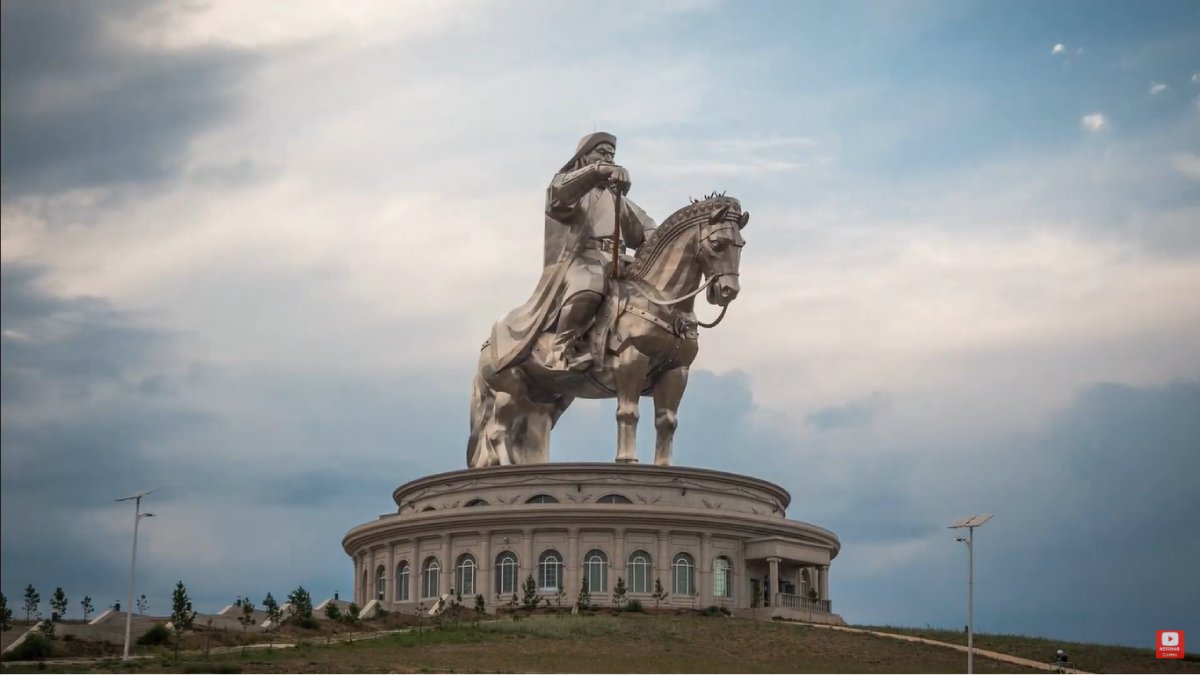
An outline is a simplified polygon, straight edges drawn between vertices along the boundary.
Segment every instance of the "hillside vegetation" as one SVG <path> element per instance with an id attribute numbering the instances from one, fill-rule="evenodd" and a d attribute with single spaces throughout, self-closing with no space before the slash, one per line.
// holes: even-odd
<path id="1" fill-rule="evenodd" d="M 800 624 L 757 622 L 720 616 L 677 615 L 604 614 L 588 616 L 548 616 L 431 626 L 350 643 L 316 632 L 292 648 L 237 650 L 227 653 L 185 653 L 178 663 L 165 652 L 150 659 L 126 663 L 110 660 L 85 662 L 5 665 L 4 672 L 265 672 L 862 672 L 964 672 L 965 655 L 948 648 L 904 642 L 890 638 L 837 631 Z M 1021 672 L 1020 667 L 977 657 L 976 672 Z M 1146 672 L 1155 665 L 1152 654 L 1149 661 L 1126 662 L 1134 667 L 1094 668 L 1096 672 L 1121 669 L 1130 672 Z"/>

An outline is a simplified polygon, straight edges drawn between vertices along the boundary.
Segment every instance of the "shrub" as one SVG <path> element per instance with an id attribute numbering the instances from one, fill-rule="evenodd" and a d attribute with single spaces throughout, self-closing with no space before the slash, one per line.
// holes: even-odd
<path id="1" fill-rule="evenodd" d="M 316 630 L 320 628 L 320 624 L 316 618 L 310 615 L 306 617 L 296 617 L 292 619 L 292 623 L 300 628 L 310 630 Z"/>
<path id="2" fill-rule="evenodd" d="M 340 609 L 336 602 L 330 602 L 325 606 L 324 612 L 327 619 L 334 621 L 339 621 L 342 617 Z"/>
<path id="3" fill-rule="evenodd" d="M 137 645 L 150 646 L 156 646 L 168 644 L 171 637 L 171 631 L 161 624 L 155 624 L 145 632 L 137 641 Z"/>
<path id="4" fill-rule="evenodd" d="M 625 604 L 623 611 L 644 613 L 645 609 L 639 599 L 630 599 Z"/>
<path id="5" fill-rule="evenodd" d="M 15 660 L 37 660 L 46 658 L 51 656 L 53 651 L 52 642 L 50 638 L 43 634 L 35 631 L 28 634 L 24 641 L 13 650 L 12 653 Z"/>

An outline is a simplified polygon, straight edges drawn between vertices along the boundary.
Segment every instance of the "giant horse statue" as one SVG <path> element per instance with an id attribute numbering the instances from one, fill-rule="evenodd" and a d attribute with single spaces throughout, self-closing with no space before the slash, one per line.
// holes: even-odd
<path id="1" fill-rule="evenodd" d="M 639 398 L 645 394 L 654 397 L 656 440 L 654 464 L 670 466 L 677 413 L 698 348 L 698 328 L 715 326 L 738 294 L 740 254 L 745 242 L 741 232 L 750 218 L 737 199 L 716 193 L 678 210 L 651 232 L 624 273 L 609 281 L 608 293 L 586 338 L 594 357 L 588 370 L 581 372 L 546 367 L 554 336 L 554 316 L 538 327 L 519 358 L 500 361 L 495 346 L 497 331 L 506 330 L 502 320 L 482 347 L 473 387 L 467 461 L 469 468 L 548 462 L 550 431 L 575 398 L 617 398 L 617 462 L 637 463 L 636 434 Z M 711 325 L 697 322 L 693 300 L 703 290 L 709 303 L 722 307 L 720 315 Z"/>

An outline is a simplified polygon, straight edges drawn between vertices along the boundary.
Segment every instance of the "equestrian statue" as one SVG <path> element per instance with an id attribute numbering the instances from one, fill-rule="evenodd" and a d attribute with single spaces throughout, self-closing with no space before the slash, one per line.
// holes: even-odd
<path id="1" fill-rule="evenodd" d="M 617 398 L 617 462 L 637 463 L 636 436 L 640 396 L 653 396 L 656 428 L 655 465 L 670 465 L 678 409 L 698 347 L 698 328 L 715 326 L 739 292 L 739 262 L 748 215 L 736 199 L 715 193 L 679 209 L 656 228 L 652 219 L 626 196 L 631 186 L 628 171 L 615 163 L 616 137 L 600 131 L 581 138 L 575 153 L 552 179 L 546 198 L 543 272 L 530 299 L 495 323 L 482 348 L 473 387 L 467 459 L 468 468 L 548 462 L 551 429 L 575 398 Z M 712 325 L 697 322 L 693 299 L 703 291 L 709 303 L 723 308 Z"/>

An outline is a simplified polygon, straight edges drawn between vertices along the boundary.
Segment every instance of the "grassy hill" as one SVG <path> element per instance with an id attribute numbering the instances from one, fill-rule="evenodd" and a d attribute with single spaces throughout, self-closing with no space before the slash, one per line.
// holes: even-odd
<path id="1" fill-rule="evenodd" d="M 6 663 L 3 672 L 110 672 L 117 670 L 139 672 L 897 672 L 965 672 L 965 654 L 948 648 L 904 642 L 890 638 L 837 631 L 800 624 L 756 622 L 719 616 L 625 614 L 584 616 L 548 616 L 431 627 L 354 642 L 312 631 L 293 648 L 212 654 L 206 659 L 200 654 L 187 654 L 176 664 L 166 649 L 150 659 L 123 664 L 113 661 L 31 664 Z M 1200 672 L 1200 662 L 1169 663 L 1156 661 L 1150 651 L 1080 645 L 1071 653 L 1080 666 L 1096 672 Z M 1006 642 L 988 645 L 1025 651 L 1032 658 L 1049 661 L 1054 649 L 1034 639 L 996 636 Z M 974 668 L 979 672 L 1021 672 L 1017 666 L 977 657 Z M 1110 661 L 1081 662 L 1077 654 Z M 993 636 L 977 636 L 981 645 Z"/>

